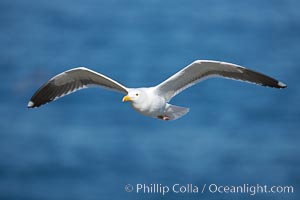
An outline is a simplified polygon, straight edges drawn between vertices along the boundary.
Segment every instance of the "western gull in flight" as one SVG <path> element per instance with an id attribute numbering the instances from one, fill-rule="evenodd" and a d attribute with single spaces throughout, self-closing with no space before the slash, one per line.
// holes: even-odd
<path id="1" fill-rule="evenodd" d="M 123 102 L 129 101 L 134 109 L 143 115 L 164 120 L 174 120 L 188 113 L 189 109 L 169 104 L 170 101 L 173 97 L 189 87 L 207 78 L 216 77 L 220 77 L 243 81 L 269 87 L 278 88 L 286 88 L 287 86 L 283 83 L 275 79 L 265 75 L 235 64 L 223 62 L 207 60 L 197 60 L 192 63 L 167 79 L 161 83 L 153 87 L 133 88 L 128 88 L 114 80 L 104 75 L 83 67 L 74 68 L 61 73 L 52 78 L 37 90 L 30 100 L 27 106 L 29 108 L 38 107 L 42 105 L 79 90 L 93 86 L 97 86 L 125 94 L 123 98 Z"/>

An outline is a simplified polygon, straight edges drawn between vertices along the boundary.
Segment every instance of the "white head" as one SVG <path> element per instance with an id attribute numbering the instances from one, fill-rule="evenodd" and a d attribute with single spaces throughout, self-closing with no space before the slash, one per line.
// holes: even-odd
<path id="1" fill-rule="evenodd" d="M 134 104 L 139 104 L 143 102 L 144 102 L 144 101 L 146 97 L 146 96 L 145 92 L 141 89 L 131 89 L 126 96 L 124 96 L 122 101 L 124 102 L 129 101 Z"/>

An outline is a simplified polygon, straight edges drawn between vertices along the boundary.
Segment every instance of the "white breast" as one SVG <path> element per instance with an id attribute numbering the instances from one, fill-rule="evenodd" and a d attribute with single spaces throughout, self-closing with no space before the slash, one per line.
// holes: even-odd
<path id="1" fill-rule="evenodd" d="M 134 102 L 131 104 L 134 109 L 138 112 L 144 115 L 152 117 L 157 117 L 157 116 L 162 114 L 165 108 L 166 104 L 165 99 L 159 96 L 148 91 L 143 95 L 143 97 L 140 101 Z"/>

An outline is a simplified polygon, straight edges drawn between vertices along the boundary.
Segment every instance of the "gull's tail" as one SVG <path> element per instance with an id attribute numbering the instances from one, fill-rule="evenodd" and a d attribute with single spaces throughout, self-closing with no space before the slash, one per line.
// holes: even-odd
<path id="1" fill-rule="evenodd" d="M 164 112 L 165 114 L 168 118 L 168 120 L 174 120 L 179 118 L 183 116 L 189 112 L 189 108 L 181 107 L 169 104 L 167 104 Z"/>

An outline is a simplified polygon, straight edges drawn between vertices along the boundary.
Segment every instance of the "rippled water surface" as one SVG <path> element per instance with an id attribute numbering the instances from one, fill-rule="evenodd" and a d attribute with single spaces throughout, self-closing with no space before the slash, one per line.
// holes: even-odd
<path id="1" fill-rule="evenodd" d="M 0 0 L 0 67 L 1 71 L 0 98 L 0 200 L 42 199 L 46 200 L 61 199 L 85 199 L 89 200 L 108 199 L 162 199 L 162 194 L 144 194 L 128 193 L 124 191 L 125 184 L 161 184 L 170 186 L 176 183 L 185 185 L 189 183 L 200 186 L 213 183 L 220 185 L 258 184 L 271 186 L 276 185 L 294 185 L 294 194 L 260 194 L 253 196 L 245 194 L 212 194 L 207 191 L 203 194 L 180 194 L 168 193 L 164 199 L 299 199 L 300 174 L 299 149 L 300 93 L 298 80 L 300 56 L 300 2 L 295 0 L 261 0 L 245 1 L 187 0 L 183 1 L 133 0 L 129 1 L 113 0 L 108 1 L 94 0 L 53 0 L 49 1 L 37 0 L 18 1 L 14 0 Z M 38 109 L 27 110 L 26 105 L 32 94 L 47 80 L 58 73 L 76 66 L 85 66 L 109 76 L 129 87 L 151 86 L 159 83 L 196 59 L 212 59 L 236 63 L 272 76 L 287 84 L 289 88 L 282 90 L 272 89 L 228 80 L 211 79 L 189 89 L 172 100 L 173 104 L 191 108 L 190 113 L 179 120 L 168 122 L 156 120 L 139 115 L 126 104 L 121 103 L 122 95 L 97 88 L 80 91 Z"/>

